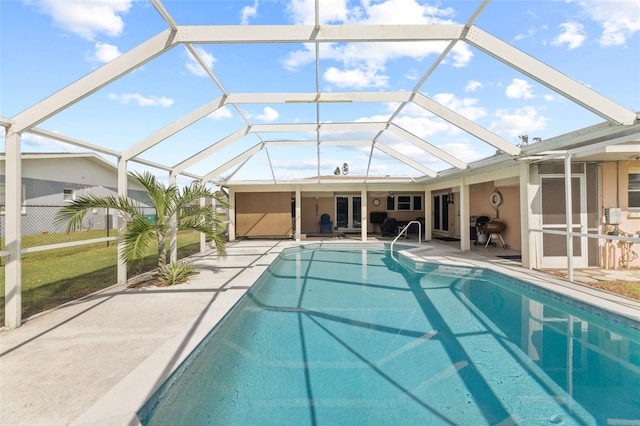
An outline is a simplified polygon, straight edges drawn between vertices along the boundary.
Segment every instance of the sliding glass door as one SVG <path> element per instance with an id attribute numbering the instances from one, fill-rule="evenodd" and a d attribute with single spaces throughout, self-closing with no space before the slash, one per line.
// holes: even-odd
<path id="1" fill-rule="evenodd" d="M 335 197 L 336 219 L 336 227 L 340 230 L 344 231 L 353 230 L 359 230 L 361 227 L 361 197 L 352 195 L 339 195 Z"/>
<path id="2" fill-rule="evenodd" d="M 433 229 L 435 231 L 448 231 L 448 205 L 448 194 L 440 194 L 434 196 L 433 205 L 434 212 Z"/>

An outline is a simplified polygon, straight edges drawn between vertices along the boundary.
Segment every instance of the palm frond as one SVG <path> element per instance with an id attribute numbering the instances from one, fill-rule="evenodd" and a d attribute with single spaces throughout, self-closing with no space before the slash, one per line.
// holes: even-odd
<path id="1" fill-rule="evenodd" d="M 224 235 L 224 229 L 219 228 L 217 232 L 212 236 L 211 241 L 214 245 L 219 256 L 225 258 L 227 253 L 226 250 L 226 239 Z"/>
<path id="2" fill-rule="evenodd" d="M 134 217 L 127 223 L 127 227 L 124 236 L 124 241 L 125 247 L 122 253 L 122 259 L 128 261 L 139 259 L 143 257 L 146 253 L 146 250 L 157 240 L 157 228 L 151 224 L 142 216 L 139 215 Z"/>
<path id="3" fill-rule="evenodd" d="M 148 194 L 152 203 L 156 210 L 156 213 L 159 219 L 164 217 L 167 203 L 167 192 L 170 193 L 175 191 L 175 186 L 167 187 L 152 174 L 147 171 L 145 172 L 132 172 L 131 176 L 143 186 Z"/>
<path id="4" fill-rule="evenodd" d="M 87 213 L 96 208 L 108 208 L 120 211 L 132 217 L 138 215 L 142 215 L 140 205 L 124 196 L 115 197 L 115 196 L 100 197 L 93 194 L 86 194 L 73 201 L 59 210 L 54 217 L 54 222 L 57 226 L 67 222 L 66 231 L 70 232 L 81 228 L 83 220 Z"/>

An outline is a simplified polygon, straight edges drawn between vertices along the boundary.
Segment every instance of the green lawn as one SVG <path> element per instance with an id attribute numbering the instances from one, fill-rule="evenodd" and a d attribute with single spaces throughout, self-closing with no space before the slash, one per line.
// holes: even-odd
<path id="1" fill-rule="evenodd" d="M 22 301 L 24 318 L 114 284 L 117 279 L 117 246 L 113 241 L 108 247 L 106 243 L 92 244 L 75 248 L 71 254 L 68 249 L 61 249 L 25 254 L 22 265 Z M 182 231 L 178 237 L 178 257 L 183 258 L 199 251 L 200 234 L 192 231 Z M 105 231 L 82 232 L 82 238 L 69 238 L 67 234 L 46 234 L 39 237 L 38 243 L 29 246 L 41 245 L 95 238 L 105 236 Z M 142 259 L 129 267 L 128 276 L 133 276 L 155 268 L 157 264 L 157 245 Z M 5 269 L 3 265 L 0 269 L 0 323 L 4 323 Z M 95 232 L 101 234 L 89 236 Z"/>

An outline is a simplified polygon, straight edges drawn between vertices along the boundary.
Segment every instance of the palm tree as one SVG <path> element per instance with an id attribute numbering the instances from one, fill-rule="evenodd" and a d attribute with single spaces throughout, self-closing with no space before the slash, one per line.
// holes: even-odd
<path id="1" fill-rule="evenodd" d="M 55 218 L 56 224 L 67 223 L 66 230 L 70 232 L 81 228 L 84 217 L 90 211 L 96 208 L 106 208 L 118 210 L 126 215 L 128 220 L 124 234 L 124 249 L 121 255 L 122 259 L 128 262 L 141 258 L 152 243 L 157 240 L 158 248 L 158 268 L 164 268 L 167 262 L 166 251 L 167 234 L 171 229 L 171 218 L 176 214 L 178 230 L 194 230 L 204 233 L 214 244 L 220 257 L 227 255 L 223 233 L 223 222 L 211 206 L 200 206 L 199 202 L 200 198 L 213 198 L 218 205 L 228 206 L 220 194 L 196 182 L 181 189 L 174 185 L 167 186 L 158 180 L 150 172 L 140 173 L 135 172 L 130 175 L 145 188 L 156 211 L 156 220 L 152 223 L 145 218 L 143 206 L 125 196 L 114 196 L 100 197 L 90 194 L 80 197 L 58 211 Z"/>

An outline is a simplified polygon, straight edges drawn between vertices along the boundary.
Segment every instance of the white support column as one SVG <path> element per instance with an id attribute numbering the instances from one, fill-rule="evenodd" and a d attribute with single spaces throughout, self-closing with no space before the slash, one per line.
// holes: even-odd
<path id="1" fill-rule="evenodd" d="M 228 220 L 228 239 L 230 242 L 235 241 L 236 230 L 235 229 L 235 191 L 231 188 L 229 188 L 229 197 Z"/>
<path id="2" fill-rule="evenodd" d="M 125 285 L 127 281 L 127 266 L 126 261 L 122 260 L 122 254 L 124 251 L 124 234 L 126 226 L 126 219 L 122 212 L 118 212 L 117 218 L 118 236 L 119 240 L 118 245 L 117 274 L 117 284 Z M 118 174 L 118 196 L 128 196 L 127 162 L 127 161 L 120 157 L 117 162 Z"/>
<path id="3" fill-rule="evenodd" d="M 200 233 L 200 253 L 204 253 L 207 249 L 206 244 L 206 236 L 204 233 Z M 200 198 L 200 206 L 205 208 L 206 204 L 206 199 L 204 198 Z M 211 202 L 213 202 L 212 208 L 216 211 L 216 206 L 215 199 Z"/>
<path id="4" fill-rule="evenodd" d="M 530 164 L 523 162 L 519 165 L 520 171 L 519 177 L 520 179 L 519 185 L 520 191 L 520 205 L 521 227 L 521 261 L 523 267 L 531 269 L 532 267 L 531 255 L 535 252 L 532 249 L 533 245 L 531 229 L 532 201 L 530 198 Z"/>
<path id="5" fill-rule="evenodd" d="M 471 251 L 470 236 L 470 213 L 469 190 L 469 185 L 466 183 L 464 178 L 462 178 L 459 185 L 460 203 L 460 218 L 459 222 L 461 227 L 460 231 L 461 247 L 461 251 Z"/>
<path id="6" fill-rule="evenodd" d="M 566 235 L 568 281 L 573 281 L 573 237 L 569 234 L 573 231 L 572 202 L 572 184 L 571 175 L 572 177 L 571 168 L 571 154 L 566 154 L 564 161 L 565 189 L 566 227 L 567 237 Z"/>
<path id="7" fill-rule="evenodd" d="M 537 229 L 542 229 L 541 181 L 539 173 L 539 168 L 537 163 L 531 163 L 529 169 L 529 202 L 528 207 L 530 211 L 530 228 Z M 544 237 L 544 234 L 540 232 L 531 232 L 529 235 L 529 241 L 531 265 L 531 269 L 538 269 L 542 267 L 542 263 L 543 253 L 542 249 Z"/>
<path id="8" fill-rule="evenodd" d="M 169 262 L 177 262 L 178 257 L 177 250 L 177 214 L 174 214 L 170 219 L 170 228 L 169 232 L 170 244 L 170 255 Z M 176 185 L 176 175 L 172 172 L 170 172 L 169 177 L 169 185 Z"/>
<path id="9" fill-rule="evenodd" d="M 295 241 L 301 241 L 301 190 L 298 184 L 295 191 Z"/>
<path id="10" fill-rule="evenodd" d="M 367 242 L 368 224 L 368 215 L 367 211 L 368 211 L 367 207 L 368 203 L 367 194 L 367 187 L 361 190 L 361 239 L 363 242 Z"/>
<path id="11" fill-rule="evenodd" d="M 5 234 L 5 250 L 9 252 L 5 268 L 5 329 L 13 329 L 19 327 L 22 321 L 22 274 L 21 251 L 21 226 L 22 192 L 21 147 L 21 136 L 17 133 L 13 133 L 6 136 L 5 143 Z"/>
<path id="12" fill-rule="evenodd" d="M 428 241 L 432 240 L 433 218 L 433 200 L 432 191 L 426 187 L 424 197 L 425 197 L 424 202 L 425 225 L 424 228 L 424 240 Z"/>

